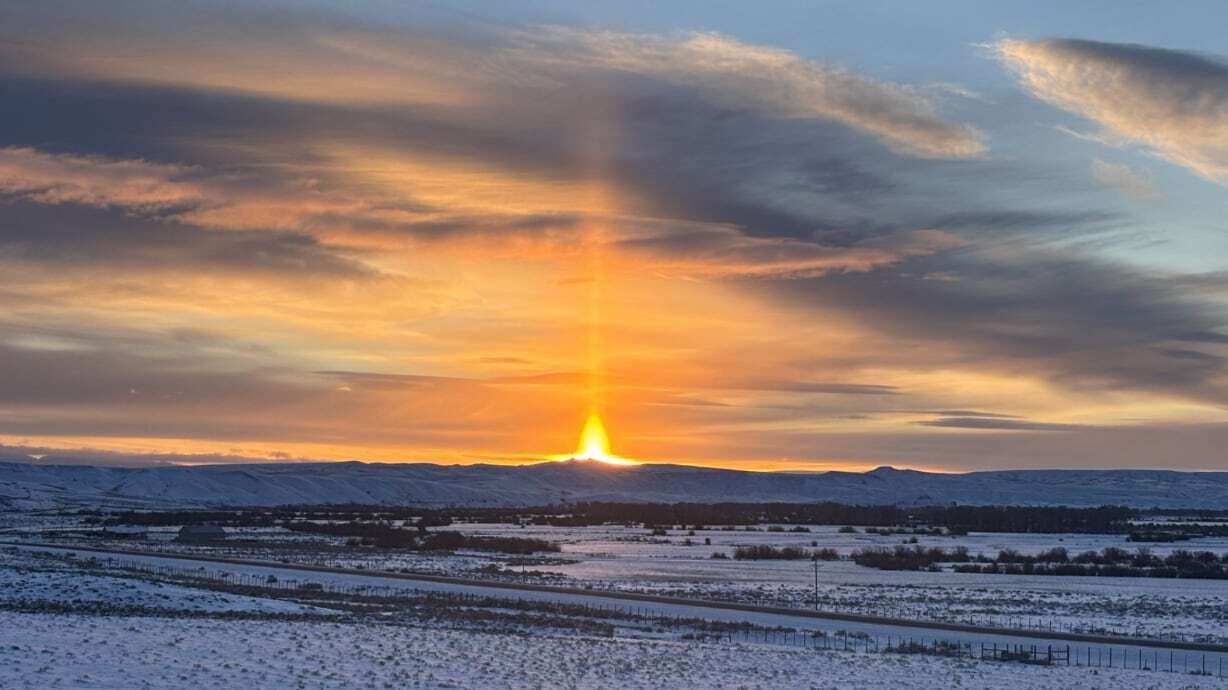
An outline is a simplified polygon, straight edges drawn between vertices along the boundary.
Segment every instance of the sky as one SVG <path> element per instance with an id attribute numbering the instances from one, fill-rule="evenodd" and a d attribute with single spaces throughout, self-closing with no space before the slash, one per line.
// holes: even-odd
<path id="1" fill-rule="evenodd" d="M 591 415 L 604 422 L 612 452 L 623 458 L 761 470 L 905 467 L 933 470 L 1129 467 L 1228 470 L 1228 52 L 1225 4 L 1100 2 L 489 2 L 26 2 L 0 1 L 0 458 L 46 456 L 114 463 L 339 460 L 518 463 L 568 456 Z"/>

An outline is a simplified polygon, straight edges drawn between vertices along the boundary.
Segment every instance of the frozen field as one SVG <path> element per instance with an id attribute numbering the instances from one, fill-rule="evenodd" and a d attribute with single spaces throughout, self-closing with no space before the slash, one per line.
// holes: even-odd
<path id="1" fill-rule="evenodd" d="M 372 624 L 116 618 L 0 613 L 0 688 L 39 690 L 46 688 L 554 688 L 935 688 L 1006 688 L 1012 690 L 1071 687 L 1168 689 L 1218 687 L 1219 681 L 1190 675 L 1086 668 L 1053 668 L 908 655 L 867 654 L 767 648 L 762 646 L 543 634 L 492 634 L 475 631 Z"/>
<path id="2" fill-rule="evenodd" d="M 789 607 L 813 607 L 817 601 L 811 561 L 744 561 L 712 558 L 714 552 L 729 556 L 737 546 L 760 544 L 833 549 L 845 556 L 862 547 L 901 545 L 914 536 L 842 532 L 833 526 L 811 526 L 808 532 L 772 532 L 761 526 L 755 529 L 667 530 L 667 535 L 654 535 L 644 528 L 618 526 L 562 527 L 459 523 L 443 528 L 475 535 L 533 537 L 561 544 L 562 552 L 525 557 L 476 552 L 440 553 L 346 547 L 342 539 L 262 528 L 233 530 L 231 539 L 219 546 L 190 546 L 169 542 L 175 528 L 163 528 L 142 544 L 116 543 L 121 546 L 377 570 L 462 576 L 735 601 Z M 1215 580 L 1002 575 L 874 570 L 844 560 L 820 562 L 817 603 L 822 609 L 862 614 L 1222 643 L 1228 641 L 1228 582 Z M 972 533 L 964 536 L 915 536 L 919 546 L 965 547 L 973 554 L 992 555 L 1005 548 L 1031 554 L 1058 546 L 1073 554 L 1113 546 L 1133 551 L 1141 546 L 1117 535 Z M 1146 544 L 1146 548 L 1161 556 L 1179 548 L 1228 553 L 1228 538 L 1203 538 L 1169 544 Z"/>
<path id="3" fill-rule="evenodd" d="M 812 607 L 815 602 L 814 571 L 810 561 L 743 561 L 711 558 L 714 552 L 730 555 L 736 546 L 758 544 L 834 549 L 844 555 L 867 546 L 895 546 L 912 539 L 911 535 L 878 535 L 840 532 L 835 526 L 815 526 L 799 533 L 737 530 L 670 530 L 662 537 L 642 528 L 617 526 L 563 527 L 457 523 L 445 529 L 479 535 L 533 537 L 559 543 L 563 553 L 526 558 L 474 553 L 449 555 L 377 551 L 322 552 L 318 550 L 267 551 L 255 546 L 230 545 L 226 552 L 380 570 L 399 570 L 588 586 L 604 589 L 730 600 L 794 607 Z M 1228 642 L 1228 582 L 1214 580 L 965 574 L 874 570 L 843 560 L 819 564 L 818 604 L 824 609 L 896 617 L 979 622 L 1017 627 L 1035 627 L 1214 642 Z M 916 536 L 920 546 L 967 547 L 971 553 L 991 555 L 1008 548 L 1030 555 L 1059 545 L 1072 553 L 1115 546 L 1132 551 L 1140 547 L 1121 536 L 1066 534 L 973 534 L 955 537 Z M 1164 555 L 1177 548 L 1228 552 L 1228 538 L 1205 538 L 1171 544 L 1146 544 L 1154 554 Z"/>
<path id="4" fill-rule="evenodd" d="M 423 609 L 406 596 L 488 596 L 482 587 L 413 584 L 360 575 L 330 575 L 256 566 L 203 566 L 179 561 L 178 567 L 230 573 L 230 582 L 261 583 L 272 574 L 290 591 L 306 582 L 320 583 L 327 592 L 348 591 L 402 599 L 394 605 L 331 601 L 157 577 L 145 578 L 119 564 L 88 567 L 0 552 L 0 613 L 37 616 L 32 624 L 43 625 L 53 616 L 76 632 L 139 615 L 144 622 L 219 637 L 211 646 L 230 649 L 248 631 L 259 628 L 268 639 L 302 646 L 311 660 L 283 668 L 249 662 L 236 650 L 224 664 L 209 664 L 183 639 L 183 658 L 199 662 L 185 670 L 167 662 L 170 651 L 124 629 L 123 654 L 149 664 L 151 688 L 185 677 L 185 685 L 227 687 L 244 678 L 246 687 L 348 687 L 359 672 L 365 687 L 441 687 L 497 684 L 501 687 L 603 687 L 620 670 L 626 687 L 779 687 L 780 674 L 798 678 L 801 687 L 916 687 L 918 673 L 937 687 L 1195 687 L 1202 677 L 1113 668 L 1054 668 L 932 656 L 804 650 L 728 639 L 720 643 L 688 638 L 685 630 L 641 620 L 616 620 L 574 611 L 560 618 L 551 605 L 608 606 L 609 600 L 517 593 L 522 604 L 505 609 L 407 615 L 406 609 Z M 764 545 L 833 549 L 844 557 L 864 547 L 890 547 L 907 543 L 993 555 L 1006 548 L 1029 554 L 1061 546 L 1073 554 L 1113 546 L 1132 551 L 1140 547 L 1121 536 L 1057 534 L 882 535 L 818 525 L 794 532 L 754 528 L 652 531 L 638 526 L 563 527 L 460 523 L 440 528 L 475 536 L 535 538 L 559 544 L 560 552 L 521 556 L 488 552 L 435 552 L 350 546 L 345 539 L 265 527 L 229 529 L 226 542 L 193 546 L 173 542 L 176 527 L 158 528 L 139 541 L 93 539 L 70 519 L 50 518 L 38 520 L 35 533 L 59 542 L 318 566 L 437 575 L 804 608 L 816 605 L 815 571 L 810 560 L 737 560 L 730 557 L 737 546 Z M 1004 626 L 1228 643 L 1228 583 L 1216 580 L 1003 575 L 874 570 L 845 559 L 819 562 L 817 600 L 822 609 L 914 620 L 943 620 Z M 718 624 L 822 631 L 822 635 L 900 635 L 902 631 L 860 624 L 804 624 L 760 614 L 707 611 L 702 617 Z M 1159 556 L 1177 549 L 1228 551 L 1228 539 L 1204 538 L 1146 547 Z M 344 634 L 356 644 L 343 659 L 315 662 L 339 651 L 314 649 L 320 636 Z M 466 645 L 484 650 L 481 681 L 454 668 Z M 431 654 L 412 663 L 380 657 L 393 639 Z M 104 676 L 73 680 L 62 667 L 47 687 L 108 687 Z M 646 615 L 686 620 L 696 611 L 654 605 Z M 78 665 L 79 645 L 42 654 L 67 656 L 61 665 Z M 550 659 L 522 669 L 511 658 L 532 654 L 549 655 Z M 912 628 L 905 634 L 933 642 L 947 637 Z M 956 638 L 955 642 L 977 645 L 994 637 Z M 1090 644 L 1073 649 L 1087 664 Z M 587 649 L 601 661 L 585 662 L 578 650 Z M 160 558 L 137 557 L 137 562 L 166 565 Z M 97 675 L 106 672 L 106 661 L 93 666 Z M 1178 672 L 1189 667 L 1179 654 Z"/>
<path id="5" fill-rule="evenodd" d="M 135 609 L 195 614 L 244 613 L 267 614 L 305 614 L 318 613 L 318 609 L 288 601 L 239 595 L 159 582 L 151 582 L 127 577 L 88 573 L 57 560 L 36 558 L 9 550 L 0 550 L 0 608 L 13 610 L 72 609 L 112 613 Z"/>
<path id="6" fill-rule="evenodd" d="M 897 617 L 981 621 L 1025 627 L 1056 627 L 1087 632 L 1107 632 L 1219 642 L 1228 640 L 1228 582 L 1212 580 L 995 575 L 874 570 L 845 561 L 819 562 L 819 605 L 826 609 Z M 806 533 L 729 530 L 668 530 L 668 536 L 652 536 L 644 529 L 609 526 L 573 528 L 562 527 L 459 524 L 448 528 L 485 535 L 511 534 L 560 542 L 568 564 L 534 566 L 536 570 L 555 573 L 600 587 L 686 596 L 721 598 L 785 606 L 814 606 L 814 570 L 810 561 L 742 561 L 711 558 L 713 552 L 731 554 L 735 546 L 754 544 L 833 548 L 845 556 L 862 547 L 900 545 L 912 536 L 841 533 L 836 527 L 814 526 Z M 1120 536 L 1064 534 L 973 534 L 955 537 L 916 536 L 920 546 L 967 547 L 971 553 L 991 555 L 1007 547 L 1030 555 L 1059 545 L 1072 553 L 1115 546 L 1133 551 L 1140 546 Z M 1177 543 L 1145 545 L 1161 556 L 1177 548 L 1228 552 L 1228 538 L 1206 538 Z"/>
<path id="7" fill-rule="evenodd" d="M 662 624 L 661 620 L 562 606 L 547 595 L 530 595 L 523 603 L 431 600 L 430 596 L 452 596 L 465 588 L 448 585 L 423 587 L 365 575 L 319 574 L 256 566 L 206 566 L 180 561 L 186 580 L 174 574 L 148 575 L 133 570 L 123 563 L 167 563 L 160 557 L 91 560 L 84 552 L 67 559 L 65 550 L 2 549 L 0 559 L 0 688 L 405 688 L 488 687 L 527 688 L 852 687 L 991 688 L 1192 688 L 1217 686 L 1216 678 L 1177 673 L 1070 666 L 1043 666 L 884 652 L 845 652 L 783 646 L 778 642 L 707 641 L 689 638 L 697 632 L 727 629 Z M 311 581 L 325 583 L 326 592 L 305 593 L 295 585 L 276 591 L 237 586 L 243 582 L 263 582 L 274 573 L 282 585 Z M 729 611 L 724 626 L 743 618 L 752 621 L 751 637 L 779 628 L 771 617 Z M 222 592 L 190 574 L 199 571 L 229 571 Z M 377 585 L 376 599 L 329 594 L 340 589 Z"/>

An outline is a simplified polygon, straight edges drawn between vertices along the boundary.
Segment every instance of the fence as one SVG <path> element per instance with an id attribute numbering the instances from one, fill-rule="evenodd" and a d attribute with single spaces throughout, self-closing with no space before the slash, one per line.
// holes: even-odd
<path id="1" fill-rule="evenodd" d="M 876 653 L 922 654 L 991 661 L 1181 673 L 1225 678 L 1224 656 L 1184 650 L 1086 644 L 1072 645 L 1010 644 L 909 636 L 762 628 L 747 624 L 724 624 L 725 630 L 694 632 L 697 621 L 660 615 L 650 606 L 569 604 L 590 615 L 651 619 L 658 625 L 690 630 L 684 637 L 715 642 L 764 644 L 828 651 Z M 230 586 L 302 593 L 321 593 L 392 600 L 406 598 L 406 587 L 345 584 L 334 581 L 303 580 L 196 566 L 174 566 L 122 559 L 91 557 L 83 560 L 161 578 L 211 582 Z M 463 602 L 498 598 L 451 592 L 448 596 Z M 540 605 L 549 602 L 531 602 Z"/>
<path id="2" fill-rule="evenodd" d="M 1102 668 L 1180 673 L 1224 678 L 1226 673 L 1223 657 L 1206 653 L 1142 648 L 1084 645 L 1058 645 L 982 643 L 976 644 L 961 640 L 870 635 L 866 636 L 771 630 L 744 630 L 706 638 L 727 642 L 744 642 L 803 647 L 823 650 L 874 653 L 922 654 L 979 660 L 1047 665 Z"/>

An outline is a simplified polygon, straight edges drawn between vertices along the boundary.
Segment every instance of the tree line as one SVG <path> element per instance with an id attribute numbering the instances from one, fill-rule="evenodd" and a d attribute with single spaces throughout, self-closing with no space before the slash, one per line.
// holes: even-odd
<path id="1" fill-rule="evenodd" d="M 1145 522 L 1151 516 L 1167 513 L 1119 506 L 1081 507 L 1039 506 L 934 506 L 858 505 L 829 502 L 807 503 L 652 503 L 584 502 L 564 505 L 529 507 L 484 507 L 430 508 L 342 505 L 164 511 L 130 511 L 107 514 L 95 512 L 84 517 L 86 522 L 104 525 L 134 525 L 157 526 L 191 524 L 216 524 L 224 526 L 273 526 L 288 521 L 328 520 L 345 522 L 406 521 L 425 527 L 446 526 L 456 521 L 565 526 L 616 524 L 685 527 L 691 529 L 768 524 L 783 525 L 857 525 L 883 530 L 941 531 L 952 536 L 969 532 L 1132 534 L 1135 541 L 1175 540 L 1189 536 L 1228 536 L 1228 526 L 1176 520 L 1182 514 L 1167 510 L 1170 519 L 1158 524 Z M 1228 519 L 1228 511 L 1189 511 L 1202 520 Z"/>

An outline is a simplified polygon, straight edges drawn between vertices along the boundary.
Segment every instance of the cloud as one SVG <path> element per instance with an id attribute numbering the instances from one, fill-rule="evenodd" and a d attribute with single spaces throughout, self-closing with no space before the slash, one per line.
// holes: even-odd
<path id="1" fill-rule="evenodd" d="M 929 427 L 983 430 L 1022 431 L 1070 431 L 1091 428 L 1083 425 L 1039 422 L 1016 419 L 1009 419 L 989 418 L 978 416 L 941 417 L 937 419 L 920 421 L 915 424 Z"/>
<path id="2" fill-rule="evenodd" d="M 928 254 L 960 246 L 962 240 L 938 230 L 922 230 L 876 238 L 853 246 L 842 246 L 785 237 L 750 237 L 731 227 L 696 224 L 687 229 L 618 240 L 616 245 L 619 250 L 642 256 L 643 265 L 660 272 L 693 276 L 724 277 L 763 277 L 790 278 L 819 276 L 831 271 L 865 271 L 896 263 L 907 257 Z"/>
<path id="3" fill-rule="evenodd" d="M 98 203 L 74 206 L 11 201 L 0 208 L 0 263 L 16 273 L 19 263 L 42 266 L 57 273 L 66 267 L 96 279 L 121 268 L 159 272 L 191 269 L 203 275 L 243 274 L 251 278 L 281 278 L 295 281 L 310 280 L 374 281 L 389 278 L 354 255 L 329 246 L 308 235 L 287 232 L 256 230 L 221 233 L 209 232 L 167 220 L 176 214 L 136 215 L 138 208 L 115 208 L 126 197 L 114 195 L 104 184 L 89 196 Z"/>
<path id="4" fill-rule="evenodd" d="M 1131 44 L 1118 44 L 1069 39 L 1028 41 L 1007 39 L 995 44 L 996 55 L 1017 73 L 1022 84 L 1035 96 L 1100 124 L 1110 135 L 1141 144 L 1163 157 L 1214 181 L 1228 184 L 1228 65 L 1219 59 L 1193 53 Z"/>
<path id="5" fill-rule="evenodd" d="M 436 30 L 390 29 L 320 14 L 241 11 L 239 16 L 190 7 L 171 10 L 137 2 L 111 14 L 70 3 L 9 13 L 22 31 L 0 32 L 3 61 L 22 109 L 44 97 L 57 118 L 71 117 L 73 98 L 89 102 L 89 128 L 111 123 L 117 141 L 153 149 L 150 159 L 12 149 L 14 195 L 124 207 L 208 229 L 275 230 L 309 234 L 327 245 L 382 250 L 429 242 L 454 245 L 471 254 L 556 255 L 576 252 L 585 219 L 607 223 L 615 246 L 635 250 L 643 269 L 690 277 L 801 275 L 878 266 L 937 248 L 927 227 L 898 222 L 873 231 L 886 236 L 855 246 L 831 241 L 832 228 L 874 222 L 863 196 L 883 193 L 897 184 L 875 168 L 878 161 L 978 158 L 984 151 L 983 136 L 973 126 L 943 118 L 935 89 L 880 81 L 784 51 L 712 33 L 644 34 L 550 26 L 516 27 L 425 21 Z M 125 192 L 112 170 L 131 169 L 151 190 L 142 198 Z M 47 187 L 40 171 L 72 169 L 84 182 Z M 16 119 L 35 128 L 46 113 L 29 113 Z M 682 230 L 644 233 L 663 220 Z M 177 204 L 148 196 L 153 192 L 177 196 Z M 718 138 L 728 146 L 723 153 L 710 146 Z M 150 116 L 170 108 L 175 118 Z M 782 197 L 781 182 L 794 189 Z"/>
<path id="6" fill-rule="evenodd" d="M 935 366 L 996 370 L 1014 375 L 1041 376 L 1068 391 L 1152 391 L 1222 404 L 1228 402 L 1228 370 L 1218 352 L 1228 343 L 1228 319 L 1219 303 L 1189 294 L 1177 282 L 1108 262 L 1034 249 L 1007 252 L 975 250 L 906 259 L 900 266 L 868 273 L 831 274 L 821 279 L 763 283 L 754 286 L 803 308 L 839 310 L 898 343 L 932 343 Z M 951 282 L 923 279 L 934 271 L 959 276 Z M 1207 349 L 1207 356 L 1182 353 Z"/>
<path id="7" fill-rule="evenodd" d="M 784 391 L 796 393 L 811 393 L 818 394 L 871 396 L 894 395 L 900 392 L 896 386 L 880 384 L 810 382 L 802 381 L 774 381 L 766 380 L 755 382 L 734 382 L 723 387 L 734 389 L 740 388 L 750 390 L 775 391 Z"/>
<path id="8" fill-rule="evenodd" d="M 72 203 L 96 207 L 124 207 L 155 212 L 161 210 L 200 204 L 204 198 L 202 190 L 192 183 L 181 179 L 191 174 L 192 170 L 181 166 L 158 164 L 140 160 L 115 160 L 102 157 L 44 153 L 28 147 L 0 147 L 0 195 L 11 195 L 46 204 Z"/>
<path id="9" fill-rule="evenodd" d="M 844 68 L 809 61 L 787 50 L 745 43 L 717 33 L 691 33 L 669 36 L 581 30 L 565 27 L 549 27 L 526 35 L 526 40 L 512 52 L 532 64 L 581 65 L 658 77 L 683 87 L 696 87 L 720 104 L 738 108 L 749 108 L 785 117 L 830 119 L 876 136 L 902 152 L 929 158 L 955 158 L 979 155 L 985 151 L 981 133 L 970 125 L 949 123 L 938 115 L 926 90 L 872 80 Z"/>
<path id="10" fill-rule="evenodd" d="M 619 214 L 571 206 L 558 197 L 531 202 L 540 189 L 524 179 L 506 183 L 490 179 L 504 176 L 434 168 L 433 173 L 401 161 L 390 166 L 392 181 L 413 184 L 424 199 L 391 197 L 385 191 L 309 177 L 208 171 L 199 167 L 119 158 L 48 153 L 25 147 L 0 148 L 0 170 L 6 173 L 0 192 L 12 200 L 54 205 L 74 204 L 95 208 L 116 209 L 147 218 L 210 230 L 293 233 L 322 253 L 358 249 L 396 249 L 423 242 L 455 244 L 465 252 L 530 252 L 555 255 L 578 251 L 585 223 L 601 223 L 612 231 L 605 240 L 612 248 L 631 256 L 636 269 L 692 277 L 820 275 L 829 271 L 862 271 L 962 245 L 960 238 L 940 230 L 881 227 L 864 232 L 834 231 L 841 221 L 803 217 L 778 202 L 769 206 L 736 189 L 740 181 L 714 178 L 670 201 L 686 205 L 673 210 L 701 219 L 694 221 Z M 807 176 L 823 183 L 816 194 L 827 195 L 890 189 L 884 183 L 838 159 L 828 159 Z M 510 193 L 530 205 L 522 209 L 480 201 L 482 195 Z M 625 170 L 617 183 L 633 188 L 646 182 L 637 170 Z M 468 190 L 461 203 L 453 191 L 445 192 L 440 178 L 445 176 L 452 190 Z M 340 178 L 351 163 L 348 158 L 327 173 Z M 799 237 L 771 236 L 797 225 Z M 705 217 L 734 219 L 747 225 L 704 221 Z M 663 141 L 660 163 L 664 170 L 670 144 Z M 434 177 L 428 189 L 417 181 Z M 235 256 L 264 257 L 260 252 Z M 670 210 L 647 208 L 652 214 Z M 943 218 L 956 227 L 961 221 Z"/>
<path id="11" fill-rule="evenodd" d="M 286 14 L 245 10 L 242 22 L 230 15 L 187 6 L 171 10 L 141 3 L 103 13 L 87 4 L 69 3 L 69 7 L 5 13 L 21 31 L 7 31 L 0 49 L 12 74 L 199 89 L 314 103 L 456 109 L 492 107 L 512 91 L 545 95 L 591 79 L 647 78 L 698 91 L 716 105 L 784 117 L 831 120 L 879 138 L 900 152 L 930 158 L 972 157 L 985 151 L 981 133 L 970 125 L 948 122 L 938 114 L 932 90 L 873 80 L 842 67 L 809 61 L 787 50 L 748 43 L 717 33 L 645 34 L 551 26 L 503 28 L 473 23 L 461 30 L 429 17 L 420 22 L 435 29 L 391 30 L 319 13 Z"/>
<path id="12" fill-rule="evenodd" d="M 237 357 L 204 345 L 192 346 L 173 336 L 130 332 L 109 342 L 93 332 L 83 337 L 90 349 L 69 351 L 6 344 L 7 325 L 0 329 L 0 407 L 21 411 L 0 418 L 0 435 L 53 438 L 168 439 L 163 447 L 176 447 L 173 441 L 190 440 L 189 447 L 198 448 L 221 442 L 279 443 L 336 454 L 334 444 L 343 439 L 347 447 L 387 448 L 406 445 L 444 448 L 518 438 L 523 427 L 539 435 L 541 423 L 577 406 L 565 395 L 527 401 L 509 385 L 447 376 L 417 376 L 305 371 L 276 352 Z M 571 428 L 562 431 L 566 439 L 555 447 L 571 445 Z"/>
<path id="13" fill-rule="evenodd" d="M 50 2 L 38 9 L 9 2 L 0 7 L 9 25 L 21 29 L 6 32 L 3 53 L 9 62 L 3 71 L 35 78 L 53 77 L 155 86 L 177 86 L 244 95 L 266 95 L 292 101 L 323 103 L 395 103 L 403 105 L 455 104 L 465 99 L 467 91 L 446 86 L 462 77 L 472 84 L 480 70 L 481 54 L 457 43 L 423 33 L 406 42 L 403 32 L 380 30 L 331 14 L 306 10 L 290 13 L 236 7 L 233 13 L 187 3 L 171 9 L 151 2 L 129 2 L 104 9 L 87 2 Z"/>
<path id="14" fill-rule="evenodd" d="M 1095 159 L 1092 164 L 1092 175 L 1096 182 L 1107 188 L 1114 189 L 1135 200 L 1147 200 L 1156 198 L 1158 193 L 1150 179 L 1132 169 L 1127 165 L 1109 163 L 1099 159 Z"/>
<path id="15" fill-rule="evenodd" d="M 748 433 L 723 439 L 728 452 L 735 457 L 742 454 L 760 456 L 776 451 L 783 457 L 798 457 L 808 451 L 841 458 L 863 458 L 866 470 L 878 464 L 968 470 L 1033 468 L 1184 468 L 1223 472 L 1220 449 L 1228 442 L 1228 424 L 1171 424 L 1124 426 L 1095 426 L 1058 432 L 1017 430 L 1007 433 L 955 433 L 933 428 L 915 427 L 909 432 L 857 433 L 780 433 L 765 439 L 763 434 Z"/>
<path id="16" fill-rule="evenodd" d="M 956 417 L 971 418 L 975 417 L 986 418 L 998 418 L 1009 419 L 1015 417 L 1012 415 L 971 410 L 938 410 L 926 412 L 930 414 L 946 417 Z"/>
<path id="17" fill-rule="evenodd" d="M 116 208 L 207 229 L 224 230 L 292 231 L 355 241 L 354 235 L 397 231 L 428 237 L 446 235 L 461 227 L 472 233 L 493 233 L 509 227 L 542 230 L 551 226 L 568 227 L 576 222 L 568 217 L 504 216 L 491 215 L 475 217 L 447 213 L 405 199 L 395 202 L 347 190 L 323 189 L 309 177 L 277 177 L 208 172 L 189 166 L 155 163 L 144 160 L 48 153 L 27 147 L 0 148 L 0 196 L 51 205 L 74 204 L 97 208 Z M 352 235 L 343 238 L 343 229 Z"/>

